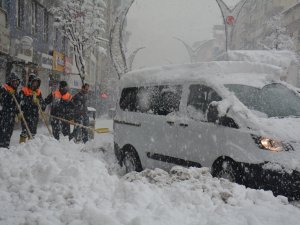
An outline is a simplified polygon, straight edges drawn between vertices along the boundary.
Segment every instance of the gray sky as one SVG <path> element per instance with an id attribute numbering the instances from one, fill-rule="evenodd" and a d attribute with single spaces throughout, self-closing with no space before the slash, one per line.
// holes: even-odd
<path id="1" fill-rule="evenodd" d="M 137 68 L 168 64 L 184 63 L 190 61 L 184 46 L 172 37 L 178 37 L 191 45 L 195 42 L 212 38 L 212 27 L 216 24 L 223 24 L 219 8 L 215 0 L 136 0 L 129 12 L 127 18 L 127 30 L 132 32 L 127 46 L 129 54 L 137 48 L 144 46 L 147 48 L 139 52 L 132 67 Z M 224 0 L 230 7 L 234 6 L 239 0 Z"/>

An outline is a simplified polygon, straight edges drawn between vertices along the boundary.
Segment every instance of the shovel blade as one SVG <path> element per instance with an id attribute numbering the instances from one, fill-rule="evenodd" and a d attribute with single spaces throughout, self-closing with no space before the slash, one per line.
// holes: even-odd
<path id="1" fill-rule="evenodd" d="M 109 128 L 96 128 L 95 131 L 97 133 L 108 133 L 109 132 Z"/>

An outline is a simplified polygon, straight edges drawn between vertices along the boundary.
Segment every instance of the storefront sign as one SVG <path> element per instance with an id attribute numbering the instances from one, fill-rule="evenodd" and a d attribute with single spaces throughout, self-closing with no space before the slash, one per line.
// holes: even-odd
<path id="1" fill-rule="evenodd" d="M 33 62 L 33 45 L 33 40 L 31 37 L 25 36 L 20 39 L 22 40 L 16 40 L 17 44 L 18 43 L 16 47 L 16 57 L 20 59 L 25 61 L 26 62 Z"/>
<path id="2" fill-rule="evenodd" d="M 61 72 L 64 72 L 65 68 L 65 61 L 64 56 L 63 54 L 56 51 L 53 51 L 53 70 Z"/>
<path id="3" fill-rule="evenodd" d="M 66 76 L 68 77 L 67 83 L 68 82 L 70 90 L 71 89 L 80 89 L 81 87 L 81 80 L 79 75 L 77 75 L 73 74 L 73 75 Z"/>
<path id="4" fill-rule="evenodd" d="M 41 60 L 41 65 L 43 68 L 51 70 L 53 65 L 53 57 L 49 55 L 42 53 L 41 56 L 42 57 Z"/>

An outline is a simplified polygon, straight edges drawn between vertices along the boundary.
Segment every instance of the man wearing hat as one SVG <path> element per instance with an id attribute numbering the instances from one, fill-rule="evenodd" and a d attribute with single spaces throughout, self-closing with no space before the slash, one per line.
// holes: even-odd
<path id="1" fill-rule="evenodd" d="M 72 118 L 73 105 L 71 101 L 72 100 L 72 96 L 71 95 L 68 91 L 68 85 L 66 81 L 60 81 L 59 85 L 59 89 L 55 91 L 48 95 L 45 101 L 46 105 L 51 104 L 51 106 L 50 115 L 61 118 L 67 120 L 71 120 Z M 67 123 L 54 118 L 51 118 L 51 123 L 53 135 L 57 140 L 59 140 L 59 136 L 60 130 L 64 136 L 69 136 L 70 134 L 70 124 Z"/>
<path id="2" fill-rule="evenodd" d="M 19 78 L 15 73 L 11 73 L 7 80 L 6 84 L 3 85 L 1 89 L 0 98 L 0 106 L 1 104 L 0 113 L 0 147 L 3 148 L 9 148 L 10 140 L 13 132 L 15 120 L 15 117 L 19 111 L 14 99 L 13 100 L 13 95 L 16 99 L 18 103 L 19 102 L 19 98 L 17 93 L 17 89 L 20 83 L 20 79 Z"/>
<path id="3" fill-rule="evenodd" d="M 36 135 L 37 131 L 37 127 L 39 119 L 39 105 L 43 111 L 44 109 L 45 111 L 46 106 L 42 97 L 42 94 L 40 89 L 39 89 L 41 82 L 40 78 L 35 74 L 31 73 L 29 76 L 28 82 L 27 86 L 22 87 L 22 88 L 19 94 L 21 108 L 24 114 L 25 119 L 28 125 L 28 127 L 33 137 Z M 23 122 L 21 123 L 22 127 L 22 131 L 20 135 L 20 143 L 25 142 L 28 135 L 27 130 L 24 123 Z"/>

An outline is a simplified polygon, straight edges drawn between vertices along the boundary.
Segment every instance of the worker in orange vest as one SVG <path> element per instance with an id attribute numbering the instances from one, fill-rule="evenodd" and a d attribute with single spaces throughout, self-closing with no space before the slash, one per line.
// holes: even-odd
<path id="1" fill-rule="evenodd" d="M 17 89 L 20 83 L 20 79 L 19 78 L 15 73 L 11 73 L 7 80 L 7 83 L 2 86 L 0 93 L 0 148 L 9 148 L 10 140 L 13 132 L 16 114 L 19 113 L 17 106 L 13 98 L 13 94 L 14 95 L 17 101 L 18 102 L 19 102 L 19 98 L 17 93 Z"/>
<path id="2" fill-rule="evenodd" d="M 46 105 L 51 104 L 50 115 L 57 117 L 59 117 L 66 120 L 72 120 L 73 109 L 72 96 L 68 91 L 68 85 L 66 81 L 60 81 L 59 85 L 59 89 L 55 91 L 48 95 L 45 101 Z M 61 131 L 64 136 L 70 136 L 70 124 L 59 120 L 54 118 L 51 118 L 51 123 L 53 135 L 58 141 L 60 132 Z"/>
<path id="3" fill-rule="evenodd" d="M 29 129 L 33 137 L 36 135 L 37 131 L 37 127 L 39 119 L 39 105 L 41 106 L 41 110 L 45 110 L 46 106 L 43 99 L 42 94 L 40 89 L 39 89 L 41 82 L 41 81 L 36 74 L 31 73 L 29 76 L 28 82 L 27 86 L 22 87 L 22 88 L 19 94 L 21 108 Z M 20 141 L 18 142 L 22 143 L 26 141 L 27 137 L 29 137 L 25 124 L 22 121 L 21 125 L 22 127 L 22 131 L 20 135 Z"/>

